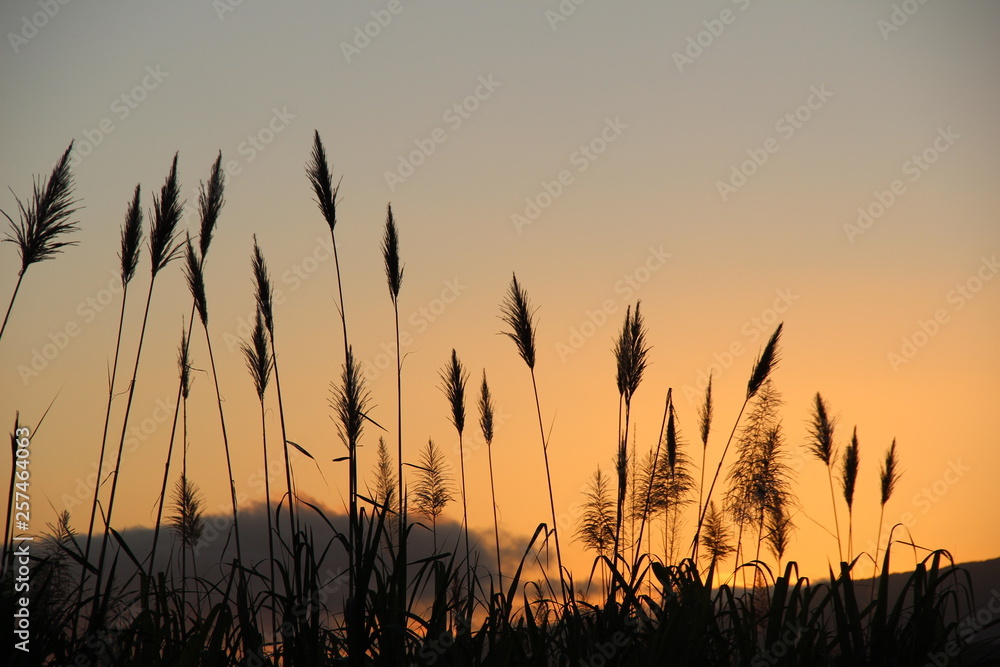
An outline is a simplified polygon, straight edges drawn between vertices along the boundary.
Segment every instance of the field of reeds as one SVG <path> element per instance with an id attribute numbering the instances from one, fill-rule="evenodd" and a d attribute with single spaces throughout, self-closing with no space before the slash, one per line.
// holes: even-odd
<path id="1" fill-rule="evenodd" d="M 255 449 L 230 442 L 226 424 L 246 416 L 227 413 L 216 370 L 205 267 L 225 202 L 221 156 L 214 162 L 198 197 L 199 227 L 183 231 L 176 155 L 160 190 L 149 195 L 137 184 L 126 207 L 119 255 L 122 298 L 101 438 L 83 441 L 100 463 L 87 513 L 62 514 L 46 535 L 36 537 L 28 564 L 20 562 L 17 517 L 31 473 L 19 460 L 28 433 L 45 439 L 44 416 L 29 424 L 13 418 L 0 606 L 17 630 L 7 664 L 96 665 L 827 665 L 995 664 L 1000 648 L 963 632 L 962 620 L 977 609 L 971 580 L 945 550 L 924 551 L 893 527 L 886 549 L 870 553 L 855 549 L 854 512 L 884 512 L 901 480 L 900 449 L 894 440 L 877 456 L 862 456 L 856 428 L 848 436 L 819 392 L 808 418 L 812 464 L 826 467 L 839 554 L 825 581 L 803 578 L 788 546 L 799 514 L 774 371 L 780 362 L 783 328 L 778 324 L 750 368 L 739 414 L 715 415 L 710 379 L 691 435 L 682 434 L 671 390 L 666 387 L 659 437 L 653 448 L 640 448 L 632 436 L 633 399 L 649 362 L 650 338 L 639 301 L 629 308 L 613 345 L 619 403 L 618 439 L 585 487 L 584 511 L 573 533 L 560 534 L 549 459 L 549 443 L 536 374 L 536 347 L 541 336 L 527 287 L 514 276 L 496 304 L 513 363 L 524 364 L 523 384 L 537 408 L 537 449 L 546 472 L 548 521 L 522 529 L 532 537 L 519 559 L 503 558 L 492 471 L 495 405 L 486 373 L 473 377 L 456 349 L 442 361 L 438 388 L 460 446 L 457 471 L 434 442 L 404 441 L 398 299 L 405 288 L 404 237 L 387 207 L 382 245 L 388 299 L 395 316 L 396 419 L 378 424 L 369 413 L 373 400 L 352 347 L 350 320 L 362 313 L 347 313 L 337 243 L 338 187 L 317 131 L 305 169 L 320 215 L 330 229 L 342 350 L 341 373 L 331 381 L 330 410 L 343 444 L 342 477 L 331 482 L 346 490 L 346 516 L 330 516 L 298 487 L 291 461 L 314 454 L 287 436 L 279 350 L 296 342 L 274 313 L 274 289 L 264 250 L 255 241 L 245 288 L 255 296 L 257 316 L 243 346 L 248 382 L 259 401 L 260 437 Z M 162 471 L 151 544 L 131 542 L 116 527 L 119 474 L 143 356 L 164 353 L 142 347 L 158 275 L 181 269 L 192 297 L 177 349 L 176 398 Z M 70 168 L 70 147 L 7 219 L 21 262 L 0 335 L 11 324 L 21 291 L 44 289 L 42 282 L 24 281 L 72 246 L 79 203 Z M 189 345 L 199 337 L 209 353 L 197 366 L 208 377 L 224 445 L 231 511 L 218 568 L 197 556 L 207 530 L 202 492 L 188 473 L 188 409 L 193 365 Z M 488 445 L 494 544 L 470 544 L 464 446 L 472 432 Z M 241 504 L 231 462 L 236 457 L 259 457 L 266 474 L 257 514 Z M 861 461 L 880 464 L 880 507 L 855 507 L 855 493 Z M 575 541 L 594 555 L 590 571 L 572 573 L 563 563 L 564 548 Z M 358 468 L 361 443 L 378 443 L 378 463 L 371 475 Z M 451 504 L 461 504 L 461 530 L 439 532 L 439 519 Z M 142 318 L 136 347 L 125 348 L 121 334 L 126 318 Z M 890 566 L 903 556 L 916 564 L 899 585 L 890 583 Z M 147 293 L 130 296 L 129 285 L 140 269 L 152 272 Z M 247 548 L 257 530 L 266 531 L 266 556 Z M 278 414 L 281 432 L 269 432 L 266 412 Z M 17 624 L 23 597 L 31 623 Z M 24 572 L 30 572 L 30 599 L 22 596 Z"/>

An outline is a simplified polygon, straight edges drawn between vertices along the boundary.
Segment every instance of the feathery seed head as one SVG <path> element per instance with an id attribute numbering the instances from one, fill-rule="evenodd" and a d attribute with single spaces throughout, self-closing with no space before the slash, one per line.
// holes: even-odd
<path id="1" fill-rule="evenodd" d="M 494 404 L 487 381 L 486 373 L 484 368 L 479 401 L 480 419 L 481 430 L 488 446 L 491 445 L 494 433 Z"/>
<path id="2" fill-rule="evenodd" d="M 855 426 L 850 445 L 845 449 L 842 461 L 842 486 L 845 500 L 849 510 L 852 510 L 857 478 L 859 467 L 859 444 L 857 436 L 857 430 Z"/>
<path id="3" fill-rule="evenodd" d="M 451 418 L 453 423 L 460 435 L 464 432 L 465 414 L 465 389 L 468 378 L 468 374 L 464 367 L 457 357 L 457 352 L 453 349 L 450 361 L 440 373 L 442 388 L 449 402 L 451 409 Z"/>
<path id="4" fill-rule="evenodd" d="M 370 401 L 370 394 L 366 388 L 359 366 L 355 361 L 352 348 L 348 348 L 346 359 L 343 368 L 341 386 L 333 388 L 333 397 L 331 404 L 337 414 L 338 420 L 338 431 L 342 440 L 348 449 L 349 453 L 353 454 L 359 445 Z"/>
<path id="5" fill-rule="evenodd" d="M 178 362 L 182 395 L 185 399 L 189 398 L 191 382 L 191 366 L 189 354 L 189 346 L 190 342 L 182 322 L 182 336 L 178 354 Z"/>
<path id="6" fill-rule="evenodd" d="M 142 235 L 142 221 L 143 217 L 140 202 L 140 185 L 136 184 L 132 200 L 128 208 L 125 221 L 121 233 L 121 249 L 119 255 L 121 266 L 121 277 L 123 286 L 133 278 L 138 265 Z"/>
<path id="7" fill-rule="evenodd" d="M 512 330 L 501 332 L 516 343 L 519 354 L 531 370 L 535 367 L 535 332 L 533 319 L 534 315 L 525 290 L 519 285 L 515 273 L 508 291 L 501 305 L 502 319 Z"/>
<path id="8" fill-rule="evenodd" d="M 627 403 L 631 403 L 631 399 L 641 382 L 644 371 L 648 364 L 648 354 L 650 349 L 646 343 L 646 330 L 640 310 L 641 302 L 637 302 L 634 313 L 628 308 L 620 335 L 613 349 L 616 358 L 617 368 L 616 380 L 619 391 Z"/>
<path id="9" fill-rule="evenodd" d="M 892 443 L 886 454 L 884 463 L 881 468 L 880 473 L 881 495 L 881 505 L 884 506 L 891 497 L 898 482 L 901 476 L 901 472 L 899 469 L 899 462 L 896 452 L 896 441 L 894 438 Z"/>
<path id="10" fill-rule="evenodd" d="M 314 134 L 314 143 L 311 155 L 311 160 L 307 167 L 307 174 L 313 189 L 316 202 L 320 209 L 332 232 L 336 224 L 336 200 L 339 187 L 334 187 L 324 148 L 317 130 Z"/>
<path id="11" fill-rule="evenodd" d="M 255 285 L 255 296 L 258 310 L 263 316 L 266 327 L 273 340 L 273 291 L 267 267 L 256 239 L 255 234 L 253 238 L 254 243 L 252 263 Z"/>
<path id="12" fill-rule="evenodd" d="M 17 199 L 20 220 L 17 224 L 4 212 L 10 224 L 11 230 L 3 240 L 17 244 L 21 261 L 21 275 L 32 264 L 52 258 L 68 246 L 77 245 L 77 241 L 60 241 L 60 237 L 77 230 L 77 223 L 70 221 L 70 217 L 77 211 L 72 194 L 74 184 L 69 162 L 73 142 L 71 142 L 47 179 L 35 178 L 32 195 L 27 204 Z"/>
<path id="13" fill-rule="evenodd" d="M 224 203 L 224 175 L 221 165 L 221 150 L 213 165 L 208 184 L 201 183 L 199 195 L 200 227 L 199 245 L 202 259 L 206 256 L 211 242 L 213 233 Z"/>
<path id="14" fill-rule="evenodd" d="M 177 179 L 177 164 L 178 156 L 175 152 L 170 171 L 158 197 L 154 194 L 149 244 L 151 260 L 151 271 L 154 276 L 181 253 L 182 243 L 177 239 L 179 232 L 177 227 L 182 215 L 182 203 L 180 199 L 180 189 Z"/>
<path id="15" fill-rule="evenodd" d="M 699 412 L 700 426 L 700 430 L 703 447 L 707 447 L 707 443 L 713 414 L 712 389 L 712 373 L 710 372 L 707 388 L 706 387 L 705 401 Z"/>
<path id="16" fill-rule="evenodd" d="M 256 313 L 256 322 L 249 342 L 244 341 L 241 345 L 247 365 L 253 379 L 258 398 L 262 401 L 268 384 L 272 368 L 272 360 L 269 353 L 267 334 L 260 309 Z"/>
<path id="17" fill-rule="evenodd" d="M 676 465 L 678 440 L 677 438 L 676 415 L 674 405 L 672 399 L 672 390 L 668 389 L 668 419 L 666 433 L 666 439 L 668 459 L 670 470 L 674 471 Z"/>
<path id="18" fill-rule="evenodd" d="M 747 398 L 748 400 L 754 396 L 769 376 L 779 361 L 778 345 L 783 328 L 783 322 L 779 324 L 766 345 L 763 351 L 756 361 L 750 380 L 748 381 Z"/>
<path id="19" fill-rule="evenodd" d="M 387 214 L 382 247 L 386 275 L 391 297 L 394 303 L 398 298 L 403 276 L 403 267 L 400 263 L 398 244 L 398 231 L 392 214 L 391 203 L 387 207 Z"/>
<path id="20" fill-rule="evenodd" d="M 191 242 L 190 236 L 188 236 L 185 245 L 185 259 L 184 274 L 190 291 L 194 300 L 196 308 L 203 325 L 207 326 L 208 310 L 202 264 Z"/>
<path id="21" fill-rule="evenodd" d="M 829 467 L 835 459 L 834 433 L 836 420 L 829 417 L 827 406 L 818 391 L 814 400 L 814 408 L 812 420 L 809 426 L 810 440 L 809 447 L 812 453 L 821 461 Z"/>

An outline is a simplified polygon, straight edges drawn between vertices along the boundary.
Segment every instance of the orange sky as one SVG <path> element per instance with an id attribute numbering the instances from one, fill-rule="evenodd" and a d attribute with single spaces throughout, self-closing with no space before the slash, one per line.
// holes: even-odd
<path id="1" fill-rule="evenodd" d="M 716 462 L 740 405 L 755 356 L 778 321 L 786 323 L 781 362 L 774 379 L 786 402 L 783 415 L 801 508 L 790 553 L 808 575 L 822 576 L 836 551 L 826 474 L 817 460 L 801 454 L 812 397 L 819 390 L 839 417 L 839 445 L 858 427 L 862 458 L 855 522 L 856 547 L 876 539 L 879 461 L 896 437 L 904 474 L 885 521 L 908 521 L 918 544 L 949 548 L 959 561 L 996 557 L 999 492 L 990 472 L 1000 467 L 995 427 L 1000 301 L 996 181 L 1000 143 L 996 130 L 999 8 L 990 4 L 928 3 L 909 15 L 889 3 L 780 6 L 744 2 L 581 6 L 564 18 L 555 1 L 515 8 L 385 2 L 326 9 L 318 4 L 64 5 L 42 20 L 38 2 L 7 2 L 0 13 L 7 40 L 0 63 L 1 181 L 21 197 L 74 139 L 81 245 L 29 270 L 0 347 L 0 419 L 34 421 L 57 398 L 32 452 L 33 530 L 68 506 L 79 530 L 88 510 L 73 499 L 87 494 L 99 444 L 120 296 L 116 291 L 117 236 L 133 186 L 142 183 L 145 209 L 178 150 L 180 179 L 189 204 L 220 149 L 229 177 L 221 220 L 206 268 L 210 321 L 239 487 L 252 489 L 261 464 L 256 397 L 237 345 L 254 310 L 248 256 L 256 233 L 283 298 L 275 314 L 289 434 L 322 462 L 295 461 L 302 491 L 334 508 L 343 508 L 345 479 L 328 398 L 343 359 L 327 228 L 313 202 L 304 171 L 314 128 L 320 131 L 342 187 L 337 232 L 350 337 L 369 379 L 377 422 L 395 423 L 392 314 L 379 251 L 386 202 L 394 204 L 406 270 L 399 306 L 405 345 L 403 435 L 409 458 L 431 436 L 459 463 L 438 374 L 454 347 L 476 381 L 486 367 L 501 414 L 493 451 L 503 532 L 523 537 L 549 516 L 530 375 L 501 331 L 498 305 L 514 270 L 538 308 L 538 385 L 550 445 L 557 513 L 573 517 L 596 465 L 610 472 L 618 416 L 611 343 L 627 306 L 641 298 L 654 350 L 632 411 L 639 448 L 655 445 L 666 388 L 673 386 L 681 429 L 695 459 L 697 386 L 713 363 L 717 404 L 708 460 Z M 175 352 L 189 300 L 178 264 L 158 279 L 130 426 L 139 428 L 124 459 L 116 525 L 150 524 L 164 459 L 175 391 Z M 209 374 L 197 372 L 191 405 L 191 473 L 219 512 L 227 507 L 221 439 Z M 466 450 L 470 524 L 491 525 L 485 450 L 471 442 Z M 149 271 L 145 253 L 127 305 L 125 366 L 131 363 Z M 17 250 L 0 246 L 5 296 L 16 282 Z M 369 429 L 360 468 L 371 470 L 377 435 Z M 566 549 L 575 572 L 586 572 L 590 563 L 575 545 Z M 201 334 L 191 348 L 196 368 L 209 368 Z M 17 204 L 8 190 L 0 206 L 13 216 Z M 270 435 L 278 432 L 273 401 L 267 418 Z"/>

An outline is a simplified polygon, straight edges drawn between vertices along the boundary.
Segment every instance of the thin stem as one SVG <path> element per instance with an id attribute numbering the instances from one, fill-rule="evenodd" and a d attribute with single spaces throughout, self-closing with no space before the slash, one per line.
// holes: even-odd
<path id="1" fill-rule="evenodd" d="M 284 461 L 287 491 L 289 499 L 289 517 L 293 544 L 297 538 L 297 525 L 295 521 L 295 503 L 291 475 L 290 460 L 288 450 L 287 437 L 278 364 L 276 354 L 273 329 L 270 333 L 270 342 L 275 385 L 278 398 L 279 419 L 280 423 L 284 456 Z"/>
<path id="2" fill-rule="evenodd" d="M 497 506 L 495 496 L 494 476 L 492 462 L 492 448 L 491 443 L 487 443 L 488 447 L 488 458 L 491 490 L 491 494 L 495 534 L 496 552 L 498 571 L 498 579 L 501 589 L 503 584 L 502 564 L 499 540 L 498 525 Z"/>
<path id="3" fill-rule="evenodd" d="M 463 510 L 463 516 L 464 538 L 466 555 L 468 594 L 468 602 L 469 622 L 471 622 L 471 618 L 473 586 L 471 554 L 469 539 L 469 528 L 467 514 L 467 503 L 464 458 L 464 443 L 462 431 L 459 431 L 460 461 L 461 483 L 461 490 Z"/>
<path id="4" fill-rule="evenodd" d="M 162 514 L 166 498 L 166 491 L 169 475 L 170 462 L 171 462 L 177 424 L 181 403 L 183 388 L 183 379 L 180 377 L 179 381 L 171 432 L 160 495 L 157 515 L 150 558 L 150 572 L 154 571 L 155 556 L 162 520 Z M 189 346 L 196 306 L 193 301 L 190 316 L 188 322 L 188 330 L 183 344 Z M 186 472 L 186 449 L 185 451 L 184 469 Z"/>
<path id="5" fill-rule="evenodd" d="M 544 459 L 552 520 L 552 531 L 556 548 L 557 562 L 564 604 L 568 604 L 569 600 L 563 569 L 557 523 L 549 462 L 547 452 L 548 445 L 545 437 L 536 380 L 533 368 L 530 368 L 537 413 Z"/>
<path id="6" fill-rule="evenodd" d="M 703 443 L 703 456 L 701 466 L 701 473 L 699 485 L 698 513 L 700 517 L 702 513 L 702 505 L 704 490 L 704 485 L 705 469 L 707 458 L 707 441 Z M 692 559 L 697 563 L 697 554 L 699 546 L 699 541 L 697 535 L 696 537 L 694 551 Z"/>
<path id="7" fill-rule="evenodd" d="M 242 555 L 238 516 L 237 498 L 232 468 L 229 444 L 217 374 L 213 351 L 207 325 L 203 323 L 204 327 L 215 389 L 216 392 L 223 438 L 231 496 L 234 524 L 237 558 L 241 565 L 244 563 Z"/>
<path id="8" fill-rule="evenodd" d="M 25 269 L 18 273 L 18 279 L 4 318 L 2 326 L 0 326 L 0 340 L 2 336 L 7 324 L 12 308 L 22 282 Z"/>
<path id="9" fill-rule="evenodd" d="M 270 574 L 269 585 L 272 601 L 275 599 L 274 593 L 275 583 L 275 564 L 272 521 L 270 499 L 271 498 L 269 481 L 270 473 L 268 458 L 266 434 L 266 417 L 264 400 L 262 396 L 260 400 L 261 416 L 262 440 L 264 467 L 265 497 L 265 506 L 267 517 L 269 563 Z M 276 640 L 278 632 L 277 613 L 276 608 L 272 605 L 272 637 Z"/>
<path id="10" fill-rule="evenodd" d="M 841 540 L 839 528 L 839 521 L 837 513 L 836 500 L 833 483 L 832 474 L 832 469 L 831 465 L 827 465 L 829 485 L 834 514 L 838 547 L 838 552 L 839 560 L 843 562 L 843 556 Z"/>
<path id="11" fill-rule="evenodd" d="M 724 463 L 725 457 L 730 446 L 743 413 L 749 401 L 749 396 L 745 400 L 738 415 L 726 444 L 704 502 L 705 503 L 700 514 L 693 545 L 692 552 L 692 559 L 697 555 L 697 549 L 700 539 L 700 534 L 715 485 Z"/>
<path id="12" fill-rule="evenodd" d="M 88 528 L 84 557 L 84 562 L 89 562 L 90 552 L 92 544 L 93 531 L 96 518 L 98 500 L 103 470 L 103 463 L 105 456 L 111 409 L 114 396 L 114 389 L 121 346 L 122 332 L 127 300 L 128 282 L 123 283 L 123 292 L 114 358 L 109 385 L 109 391 L 96 480 Z M 80 597 L 82 597 L 89 568 L 81 567 Z"/>
<path id="13" fill-rule="evenodd" d="M 644 528 L 650 508 L 652 490 L 659 465 L 659 458 L 661 445 L 663 438 L 670 406 L 671 394 L 668 390 L 659 436 L 652 464 L 647 492 L 644 504 L 644 509 L 640 519 L 640 527 L 635 549 L 635 553 L 633 571 L 638 571 L 638 555 L 641 549 L 641 543 L 643 538 Z M 666 525 L 667 518 L 665 511 L 664 521 Z"/>
<path id="14" fill-rule="evenodd" d="M 92 621 L 97 621 L 96 616 L 99 607 L 101 583 L 107 553 L 108 541 L 120 471 L 123 450 L 127 432 L 127 426 L 132 404 L 134 397 L 139 365 L 148 318 L 156 274 L 154 273 L 151 279 L 146 302 L 133 371 L 133 375 L 129 387 L 129 391 L 117 454 L 107 512 L 104 523 L 105 527 L 97 570 L 93 610 L 95 617 Z"/>

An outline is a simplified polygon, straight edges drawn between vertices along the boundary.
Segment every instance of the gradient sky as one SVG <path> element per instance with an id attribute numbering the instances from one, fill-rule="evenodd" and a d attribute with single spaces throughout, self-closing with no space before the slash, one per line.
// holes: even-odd
<path id="1" fill-rule="evenodd" d="M 502 414 L 493 450 L 503 531 L 520 540 L 549 517 L 530 376 L 501 330 L 498 305 L 514 270 L 538 308 L 538 380 L 558 513 L 572 519 L 596 465 L 611 471 L 618 403 L 611 344 L 626 307 L 641 298 L 654 350 L 632 411 L 640 449 L 655 445 L 666 388 L 674 388 L 682 435 L 695 443 L 699 380 L 713 363 L 717 404 L 708 460 L 716 462 L 737 414 L 755 356 L 779 320 L 786 322 L 780 366 L 773 377 L 786 402 L 783 416 L 801 507 L 790 552 L 807 575 L 822 576 L 836 552 L 828 487 L 822 464 L 801 453 L 812 396 L 820 390 L 838 416 L 841 448 L 856 424 L 862 451 L 854 543 L 864 549 L 878 530 L 878 462 L 896 437 L 904 474 L 884 521 L 909 521 L 915 542 L 969 561 L 1000 556 L 997 416 L 1000 307 L 998 199 L 1000 79 L 1000 4 L 986 2 L 690 3 L 584 3 L 564 17 L 569 3 L 266 2 L 262 1 L 56 3 L 16 0 L 0 7 L 5 44 L 0 49 L 0 182 L 24 198 L 35 174 L 45 173 L 73 139 L 81 245 L 28 271 L 0 348 L 0 420 L 33 423 L 57 399 L 32 449 L 33 531 L 68 506 L 78 531 L 86 527 L 88 485 L 97 458 L 120 300 L 116 287 L 118 234 L 133 187 L 141 182 L 146 211 L 177 150 L 184 195 L 191 204 L 218 151 L 230 168 L 226 201 L 206 268 L 210 321 L 240 488 L 249 488 L 261 465 L 256 397 L 237 345 L 254 310 L 248 256 L 256 233 L 284 299 L 275 313 L 289 436 L 317 455 L 321 470 L 300 456 L 295 464 L 303 493 L 335 509 L 343 508 L 346 471 L 327 400 L 343 359 L 327 226 L 312 201 L 304 167 L 317 128 L 342 184 L 337 233 L 350 337 L 370 379 L 377 422 L 394 424 L 395 398 L 392 317 L 379 248 L 387 201 L 394 205 L 406 271 L 400 299 L 401 328 L 412 337 L 404 364 L 403 437 L 408 460 L 429 436 L 445 447 L 457 473 L 457 444 L 437 375 L 454 347 L 476 382 L 485 366 Z M 146 423 L 152 432 L 125 453 L 115 525 L 151 524 L 170 426 L 156 423 L 158 400 L 173 406 L 178 335 L 191 304 L 178 263 L 158 280 L 129 428 Z M 209 374 L 196 372 L 191 411 L 191 474 L 217 512 L 228 508 L 221 440 Z M 470 523 L 478 529 L 491 524 L 485 450 L 474 437 L 466 444 Z M 146 253 L 129 295 L 121 388 L 128 380 L 149 272 Z M 0 294 L 10 295 L 19 265 L 15 246 L 0 245 Z M 69 343 L 31 375 L 32 358 L 61 340 Z M 567 559 L 580 578 L 591 562 L 574 544 Z M 377 434 L 369 428 L 360 467 L 371 469 Z M 202 334 L 192 347 L 195 368 L 209 368 Z M 17 203 L 8 189 L 0 206 L 13 216 Z M 112 421 L 112 444 L 124 408 L 119 398 Z M 277 434 L 276 405 L 270 404 L 267 427 Z"/>

